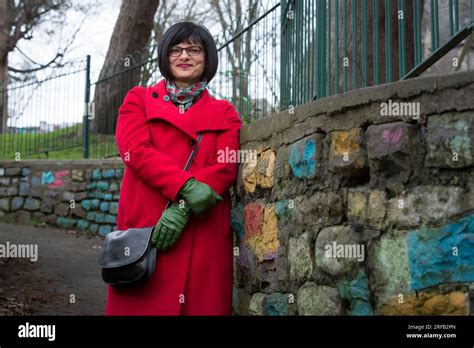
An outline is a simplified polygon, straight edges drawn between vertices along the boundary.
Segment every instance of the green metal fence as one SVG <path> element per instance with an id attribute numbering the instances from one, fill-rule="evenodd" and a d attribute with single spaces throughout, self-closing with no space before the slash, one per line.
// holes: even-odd
<path id="1" fill-rule="evenodd" d="M 474 0 L 448 0 L 440 2 L 433 0 L 283 0 L 281 16 L 282 27 L 281 36 L 281 80 L 288 82 L 280 85 L 281 109 L 306 103 L 313 100 L 359 88 L 418 76 L 439 60 L 447 53 L 472 33 L 474 21 Z M 430 34 L 424 41 L 422 34 Z M 426 45 L 430 46 L 429 52 Z"/>
<path id="2" fill-rule="evenodd" d="M 77 158 L 82 156 L 83 140 L 83 113 L 86 63 L 83 59 L 68 62 L 59 68 L 45 70 L 33 80 L 27 83 L 18 82 L 9 84 L 8 89 L 0 91 L 0 120 L 3 124 L 0 133 L 0 158 L 16 160 L 39 158 Z"/>
<path id="3" fill-rule="evenodd" d="M 457 68 L 449 67 L 454 71 L 464 64 L 471 49 L 467 40 L 462 48 L 457 46 L 472 34 L 474 23 L 474 0 L 347 0 L 284 0 L 278 3 L 270 0 L 264 5 L 262 1 L 250 2 L 251 6 L 216 37 L 219 57 L 219 68 L 214 79 L 208 86 L 211 94 L 220 99 L 227 99 L 234 104 L 245 123 L 269 116 L 273 113 L 317 99 L 351 90 L 418 76 L 456 48 Z M 0 92 L 6 111 L 0 107 L 0 111 L 9 116 L 7 131 L 0 135 L 0 157 L 14 159 L 19 153 L 22 158 L 102 158 L 118 156 L 114 135 L 120 106 L 127 91 L 136 85 L 152 85 L 161 79 L 156 60 L 156 47 L 152 46 L 119 60 L 95 81 L 91 81 L 90 58 L 72 63 L 55 71 L 48 77 L 26 85 L 10 85 L 8 89 Z"/>

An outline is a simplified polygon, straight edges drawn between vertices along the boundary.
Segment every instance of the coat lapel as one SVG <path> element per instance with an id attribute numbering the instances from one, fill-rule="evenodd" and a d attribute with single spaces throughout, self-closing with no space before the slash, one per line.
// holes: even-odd
<path id="1" fill-rule="evenodd" d="M 185 113 L 181 113 L 178 107 L 173 104 L 166 91 L 165 79 L 163 79 L 155 85 L 147 89 L 145 104 L 146 122 L 150 121 L 154 119 L 161 119 L 173 125 L 187 134 L 193 139 L 197 139 L 197 132 L 216 131 L 230 129 L 228 122 L 224 119 L 223 111 L 219 102 L 209 95 L 207 88 L 203 90 L 201 98 L 188 109 Z"/>

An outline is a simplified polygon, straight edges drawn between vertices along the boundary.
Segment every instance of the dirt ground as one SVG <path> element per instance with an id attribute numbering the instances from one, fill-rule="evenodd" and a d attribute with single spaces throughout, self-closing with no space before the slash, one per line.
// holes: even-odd
<path id="1" fill-rule="evenodd" d="M 7 240 L 10 244 L 38 244 L 38 259 L 35 263 L 26 258 L 0 258 L 0 315 L 104 315 L 106 287 L 101 278 L 97 260 L 102 242 L 102 238 L 89 236 L 73 231 L 59 229 L 0 223 L 0 244 L 6 245 Z"/>

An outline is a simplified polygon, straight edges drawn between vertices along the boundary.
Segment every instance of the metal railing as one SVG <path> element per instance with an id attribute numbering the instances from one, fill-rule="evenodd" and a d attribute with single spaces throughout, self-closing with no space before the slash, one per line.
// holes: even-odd
<path id="1" fill-rule="evenodd" d="M 471 34 L 473 30 L 474 20 L 474 0 L 447 0 L 441 2 L 434 0 L 282 0 L 281 67 L 281 80 L 288 83 L 281 85 L 281 109 L 303 104 L 313 100 L 355 89 L 419 76 Z M 465 58 L 460 47 L 459 54 L 450 71 L 457 71 Z M 470 44 L 467 39 L 465 46 Z"/>
<path id="2" fill-rule="evenodd" d="M 83 117 L 84 74 L 87 68 L 84 59 L 67 62 L 61 68 L 45 71 L 32 82 L 10 84 L 7 89 L 0 91 L 0 120 L 3 124 L 0 134 L 0 158 L 16 160 L 38 158 L 65 158 L 72 157 L 76 158 L 82 156 L 83 136 Z"/>

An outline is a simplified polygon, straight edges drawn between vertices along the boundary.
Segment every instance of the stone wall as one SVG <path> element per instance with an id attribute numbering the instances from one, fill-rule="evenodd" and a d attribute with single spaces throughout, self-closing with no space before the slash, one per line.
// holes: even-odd
<path id="1" fill-rule="evenodd" d="M 428 315 L 473 314 L 474 298 L 474 72 L 461 74 L 417 79 L 369 88 L 327 98 L 280 113 L 247 126 L 241 130 L 241 149 L 258 151 L 258 160 L 241 165 L 235 192 L 232 225 L 235 235 L 234 311 L 238 314 L 267 315 Z M 397 116 L 393 107 L 401 102 L 420 106 L 420 112 Z M 391 117 L 382 111 L 390 104 Z"/>
<path id="2" fill-rule="evenodd" d="M 70 229 L 74 229 L 104 236 L 109 232 L 116 229 L 116 219 L 121 179 L 123 175 L 124 166 L 121 160 L 90 160 L 68 161 L 38 160 L 25 160 L 21 161 L 0 161 L 0 220 L 6 222 L 45 224 Z"/>

